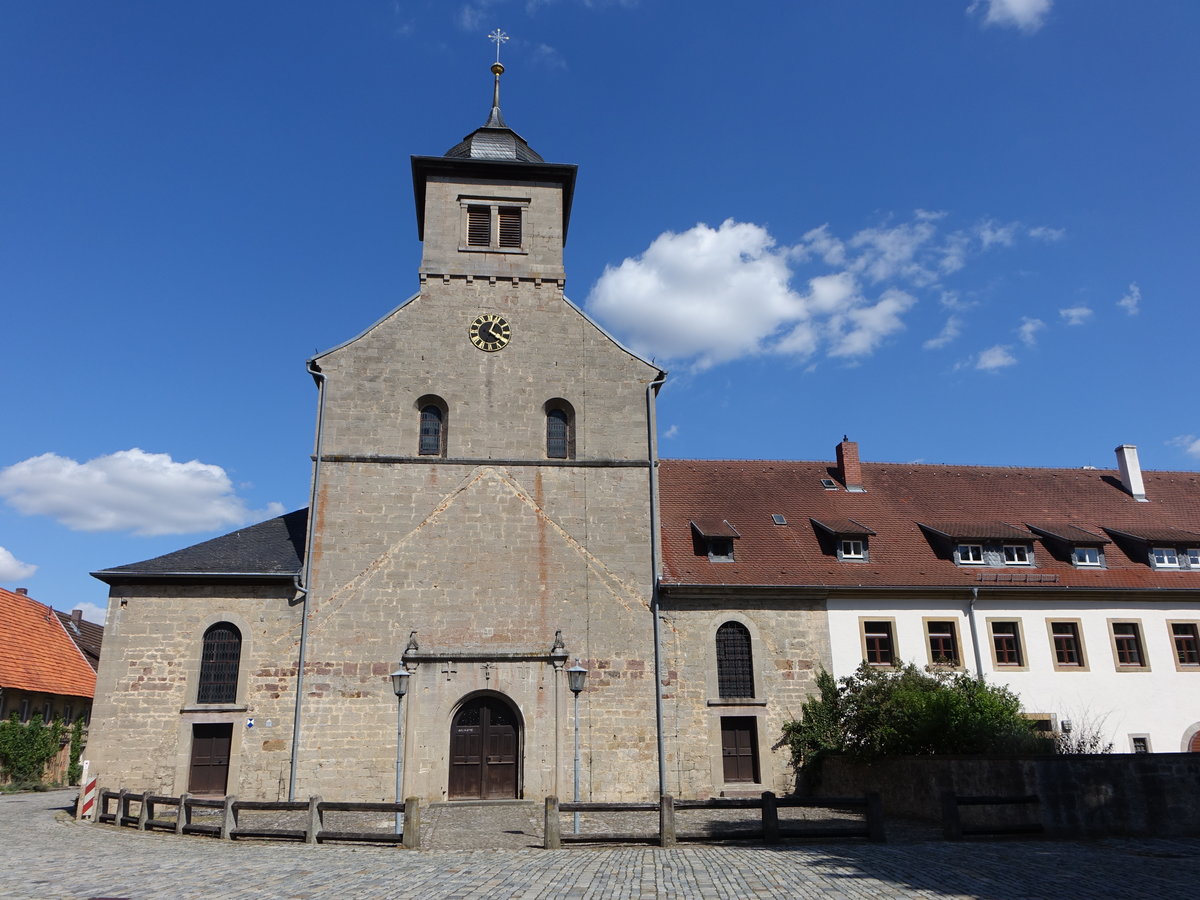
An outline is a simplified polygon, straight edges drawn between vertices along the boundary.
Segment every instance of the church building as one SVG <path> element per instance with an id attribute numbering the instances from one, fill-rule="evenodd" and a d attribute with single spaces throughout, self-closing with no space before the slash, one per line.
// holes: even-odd
<path id="1" fill-rule="evenodd" d="M 862 660 L 885 666 L 916 657 L 928 666 L 1024 676 L 1049 727 L 1058 728 L 1061 710 L 1090 696 L 1160 697 L 1119 724 L 1147 741 L 1125 749 L 1184 750 L 1200 730 L 1200 704 L 1176 699 L 1200 686 L 1200 491 L 1195 473 L 1155 473 L 1141 499 L 1126 473 L 896 467 L 860 463 L 854 442 L 839 443 L 836 463 L 658 461 L 653 409 L 666 373 L 613 339 L 564 295 L 564 255 L 577 168 L 544 161 L 501 115 L 499 62 L 488 121 L 440 156 L 412 157 L 417 229 L 423 243 L 418 292 L 357 336 L 307 361 L 316 389 L 316 432 L 310 506 L 161 557 L 95 572 L 111 591 L 88 756 L 106 786 L 165 793 L 235 793 L 244 798 L 374 800 L 415 796 L 427 801 L 571 797 L 574 738 L 579 730 L 583 799 L 626 800 L 786 792 L 794 782 L 780 728 L 797 716 L 821 667 L 844 675 Z M 579 666 L 589 673 L 576 704 L 567 671 Z"/>

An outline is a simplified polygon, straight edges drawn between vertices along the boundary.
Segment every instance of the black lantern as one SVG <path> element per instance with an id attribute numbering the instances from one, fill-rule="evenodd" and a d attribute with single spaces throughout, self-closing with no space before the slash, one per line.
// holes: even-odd
<path id="1" fill-rule="evenodd" d="M 394 692 L 397 698 L 402 698 L 407 693 L 408 687 L 408 680 L 412 674 L 404 669 L 400 669 L 391 673 L 390 676 Z"/>
<path id="2" fill-rule="evenodd" d="M 569 689 L 576 695 L 584 690 L 588 670 L 580 665 L 577 658 L 574 665 L 566 670 L 568 678 Z"/>

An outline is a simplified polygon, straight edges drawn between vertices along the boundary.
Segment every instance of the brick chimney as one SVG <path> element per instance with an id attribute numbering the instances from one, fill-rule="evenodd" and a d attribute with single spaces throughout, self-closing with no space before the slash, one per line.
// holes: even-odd
<path id="1" fill-rule="evenodd" d="M 857 442 L 850 442 L 845 435 L 842 440 L 836 447 L 837 469 L 838 475 L 848 492 L 864 492 Z"/>
<path id="2" fill-rule="evenodd" d="M 77 625 L 82 621 L 82 609 L 75 609 L 71 611 L 70 616 L 72 622 Z"/>
<path id="3" fill-rule="evenodd" d="M 23 587 L 19 587 L 14 590 L 16 594 L 24 596 L 28 596 L 28 589 Z"/>
<path id="4" fill-rule="evenodd" d="M 1122 444 L 1115 449 L 1122 484 L 1128 493 L 1136 500 L 1140 502 L 1148 502 L 1146 495 L 1136 445 Z"/>

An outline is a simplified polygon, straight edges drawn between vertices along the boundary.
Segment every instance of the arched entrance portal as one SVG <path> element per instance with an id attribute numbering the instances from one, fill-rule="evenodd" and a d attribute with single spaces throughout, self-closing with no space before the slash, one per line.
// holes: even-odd
<path id="1" fill-rule="evenodd" d="M 451 726 L 449 788 L 449 799 L 513 799 L 518 797 L 520 737 L 519 716 L 515 709 L 502 699 L 494 696 L 480 696 L 467 701 L 455 715 Z"/>
<path id="2" fill-rule="evenodd" d="M 1191 737 L 1189 748 L 1189 751 L 1200 753 L 1200 729 Z"/>

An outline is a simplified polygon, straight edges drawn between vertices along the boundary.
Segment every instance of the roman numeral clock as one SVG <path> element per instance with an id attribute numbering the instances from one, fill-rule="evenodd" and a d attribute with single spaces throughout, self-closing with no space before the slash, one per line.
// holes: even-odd
<path id="1" fill-rule="evenodd" d="M 486 352 L 493 352 L 504 348 L 511 341 L 511 327 L 507 320 L 498 314 L 482 314 L 475 319 L 470 326 L 469 333 L 470 340 L 477 348 Z"/>

